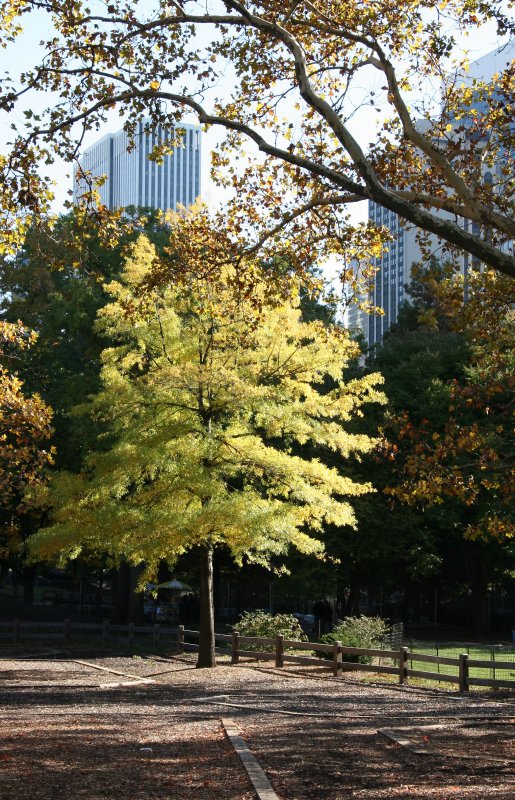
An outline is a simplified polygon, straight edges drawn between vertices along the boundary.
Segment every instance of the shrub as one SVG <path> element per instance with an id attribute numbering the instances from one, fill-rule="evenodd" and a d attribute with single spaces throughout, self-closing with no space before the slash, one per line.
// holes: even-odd
<path id="1" fill-rule="evenodd" d="M 261 610 L 257 610 L 244 613 L 232 628 L 242 636 L 272 638 L 282 634 L 285 638 L 301 641 L 307 640 L 298 621 L 293 615 L 285 614 L 278 614 L 274 615 Z M 262 652 L 273 652 L 275 645 L 245 644 L 243 649 Z"/>
<path id="2" fill-rule="evenodd" d="M 349 647 L 364 648 L 373 648 L 379 646 L 382 640 L 390 631 L 389 625 L 382 619 L 377 617 L 358 616 L 360 617 L 350 617 L 338 622 L 333 631 L 322 636 L 320 641 L 326 644 L 332 644 L 337 641 L 341 641 L 342 645 Z M 353 663 L 369 664 L 373 661 L 371 656 L 352 654 L 344 654 L 344 660 Z M 330 658 L 328 653 L 323 656 Z"/>

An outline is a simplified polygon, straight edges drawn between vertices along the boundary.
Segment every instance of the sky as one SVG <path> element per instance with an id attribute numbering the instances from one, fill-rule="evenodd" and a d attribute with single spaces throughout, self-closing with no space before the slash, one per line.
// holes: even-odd
<path id="1" fill-rule="evenodd" d="M 0 51 L 0 74 L 9 71 L 18 73 L 34 64 L 39 52 L 38 41 L 50 35 L 50 28 L 46 29 L 41 25 L 46 15 L 27 14 L 24 18 L 24 33 L 15 44 Z M 211 151 L 223 138 L 223 130 L 211 128 L 202 138 L 202 193 L 203 199 L 214 204 L 220 202 L 220 190 L 212 185 L 209 173 Z M 54 207 L 55 212 L 62 210 L 72 184 L 70 173 L 70 165 L 57 161 L 52 167 L 47 169 L 56 184 L 54 188 L 56 197 Z M 477 59 L 497 47 L 499 43 L 493 30 L 478 29 L 466 40 L 466 46 L 470 53 L 471 60 Z M 353 134 L 361 139 L 367 136 L 367 132 L 375 128 L 380 120 L 380 113 L 367 109 L 358 113 L 352 123 Z M 21 108 L 13 114 L 0 113 L 0 150 L 5 153 L 8 149 L 8 143 L 12 135 L 10 128 L 11 122 L 22 123 L 24 118 Z M 84 141 L 84 148 L 88 147 L 107 133 L 119 130 L 122 124 L 122 119 L 117 111 L 112 111 L 105 126 L 101 133 L 90 131 Z M 31 109 L 36 113 L 48 103 L 48 97 L 41 96 L 35 100 L 31 98 Z M 366 203 L 360 203 L 352 210 L 355 220 L 366 219 Z M 227 89 L 222 82 L 221 89 L 222 93 L 230 91 L 231 78 L 229 70 L 225 79 Z M 197 122 L 193 116 L 184 118 L 184 122 Z M 141 6 L 148 4 L 148 0 L 143 0 Z"/>
<path id="2" fill-rule="evenodd" d="M 53 35 L 50 25 L 41 26 L 47 15 L 42 13 L 36 14 L 31 13 L 23 16 L 23 33 L 14 44 L 0 50 L 0 76 L 7 72 L 13 75 L 28 70 L 38 62 L 38 56 L 43 52 L 39 45 L 40 41 Z M 222 141 L 224 134 L 220 129 L 212 129 L 202 136 L 202 171 L 201 182 L 204 199 L 209 200 L 209 196 L 219 195 L 219 190 L 213 187 L 209 174 L 210 164 L 210 152 Z M 67 193 L 72 187 L 71 165 L 58 160 L 54 165 L 46 170 L 55 182 L 54 191 L 56 196 L 54 207 L 55 212 L 63 211 L 63 204 L 69 198 Z M 0 152 L 7 153 L 13 134 L 11 127 L 13 122 L 20 126 L 24 124 L 23 105 L 19 105 L 14 113 L 0 112 Z M 105 135 L 120 130 L 124 122 L 116 109 L 108 113 L 108 120 L 101 132 L 89 131 L 85 136 L 83 149 L 86 149 Z M 30 107 L 35 114 L 41 111 L 49 104 L 49 97 L 41 95 L 37 97 L 31 96 Z M 198 123 L 196 117 L 192 114 L 184 117 L 184 123 Z M 141 0 L 140 7 L 154 5 L 147 0 Z"/>

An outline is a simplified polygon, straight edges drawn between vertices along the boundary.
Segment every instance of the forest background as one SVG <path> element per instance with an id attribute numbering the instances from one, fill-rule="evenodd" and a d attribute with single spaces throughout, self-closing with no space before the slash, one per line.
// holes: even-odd
<path id="1" fill-rule="evenodd" d="M 106 301 L 104 283 L 120 276 L 129 243 L 143 231 L 159 247 L 166 248 L 168 232 L 158 217 L 135 211 L 131 219 L 87 206 L 95 197 L 94 184 L 84 207 L 59 219 L 48 217 L 53 199 L 38 166 L 62 157 L 74 162 L 85 134 L 99 127 L 112 105 L 121 108 L 129 131 L 144 114 L 156 122 L 175 120 L 189 107 L 206 125 L 226 127 L 230 138 L 215 152 L 214 167 L 219 184 L 236 192 L 216 224 L 229 232 L 224 259 L 257 256 L 272 293 L 286 296 L 298 279 L 303 283 L 303 314 L 334 325 L 331 308 L 320 294 L 318 264 L 326 257 L 341 259 L 344 285 L 361 294 L 347 267 L 358 254 L 364 266 L 364 280 L 373 278 L 373 259 L 388 240 L 388 232 L 355 223 L 339 210 L 368 196 L 448 241 L 446 257 L 414 277 L 411 307 L 403 310 L 398 325 L 365 364 L 359 357 L 345 364 L 345 381 L 358 381 L 380 369 L 389 403 L 351 422 L 350 434 L 379 438 L 374 453 L 336 467 L 357 481 L 372 481 L 379 491 L 355 500 L 357 528 L 326 525 L 322 532 L 328 559 L 314 566 L 302 556 L 291 556 L 292 578 L 274 578 L 274 591 L 284 593 L 284 603 L 330 588 L 343 613 L 359 609 L 361 588 L 390 599 L 402 585 L 405 615 L 427 616 L 428 587 L 454 597 L 470 593 L 473 628 L 483 632 L 490 624 L 489 592 L 513 585 L 513 433 L 511 427 L 513 380 L 513 258 L 505 244 L 513 236 L 510 99 L 513 94 L 513 64 L 494 85 L 477 84 L 473 99 L 462 86 L 450 88 L 438 119 L 427 95 L 428 80 L 441 78 L 456 41 L 446 18 L 462 32 L 489 23 L 501 37 L 513 34 L 508 4 L 443 2 L 436 12 L 431 4 L 412 2 L 403 14 L 391 4 L 364 4 L 351 12 L 343 2 L 323 14 L 311 3 L 294 5 L 287 14 L 273 2 L 247 5 L 231 1 L 216 14 L 160 3 L 157 16 L 141 22 L 128 7 L 109 6 L 102 19 L 81 4 L 2 3 L 4 43 L 15 42 L 29 13 L 48 13 L 59 36 L 42 47 L 48 54 L 33 70 L 3 78 L 2 109 L 25 117 L 3 162 L 2 387 L 4 401 L 2 440 L 4 557 L 10 569 L 23 571 L 29 596 L 36 565 L 21 566 L 27 542 L 47 521 L 47 510 L 33 501 L 53 465 L 80 473 L 84 454 L 98 447 L 99 427 L 71 410 L 99 388 L 100 354 L 106 347 L 92 321 Z M 370 65 L 387 81 L 381 90 L 394 115 L 380 124 L 375 143 L 356 144 L 343 86 Z M 218 75 L 221 58 L 227 59 L 239 81 L 233 97 L 209 111 L 199 102 Z M 289 82 L 303 103 L 304 117 L 294 124 L 276 113 L 275 88 Z M 473 276 L 466 288 L 447 267 L 461 248 L 494 269 Z M 497 163 L 502 153 L 499 187 L 477 181 L 478 162 Z M 246 159 L 239 170 L 227 153 L 244 153 L 246 138 L 253 140 L 268 159 Z M 191 29 L 213 24 L 220 34 L 198 49 Z M 443 210 L 464 216 L 478 227 L 470 233 L 434 211 Z M 227 586 L 236 583 L 235 570 L 222 552 L 217 568 Z M 417 79 L 426 89 L 413 111 L 403 101 Z M 45 96 L 50 107 L 21 109 L 27 92 Z M 410 77 L 398 80 L 391 57 L 410 66 Z M 424 137 L 412 122 L 416 111 L 432 124 Z M 473 119 L 474 136 L 458 119 L 464 107 Z M 194 570 L 187 557 L 175 566 L 194 581 Z M 364 104 L 376 109 L 375 88 L 368 87 Z M 471 106 L 478 99 L 487 107 L 479 121 Z M 260 585 L 271 583 L 257 567 L 249 568 Z M 162 272 L 155 278 L 165 286 L 171 275 Z M 334 453 L 326 453 L 327 467 L 335 468 Z M 262 46 L 267 36 L 276 43 L 270 51 Z M 193 79 L 198 82 L 193 93 L 183 88 Z M 171 85 L 187 81 L 178 93 Z"/>

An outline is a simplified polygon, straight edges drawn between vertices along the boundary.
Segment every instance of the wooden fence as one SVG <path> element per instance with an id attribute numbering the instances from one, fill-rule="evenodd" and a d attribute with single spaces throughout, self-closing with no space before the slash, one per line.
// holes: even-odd
<path id="1" fill-rule="evenodd" d="M 414 677 L 457 684 L 460 692 L 467 692 L 471 686 L 481 686 L 497 688 L 515 688 L 515 679 L 483 678 L 475 677 L 470 674 L 471 669 L 481 668 L 496 671 L 509 670 L 515 674 L 515 662 L 472 659 L 466 652 L 456 657 L 435 656 L 414 652 L 403 646 L 395 650 L 347 647 L 337 641 L 333 645 L 285 639 L 282 635 L 272 638 L 240 636 L 236 631 L 231 634 L 215 634 L 216 641 L 223 643 L 226 647 L 216 648 L 218 653 L 227 654 L 229 645 L 231 650 L 231 662 L 236 665 L 241 657 L 263 660 L 274 661 L 277 668 L 282 668 L 288 663 L 323 666 L 324 662 L 319 657 L 311 655 L 309 651 L 317 653 L 323 653 L 331 658 L 333 674 L 338 678 L 345 671 L 357 671 L 381 674 L 389 674 L 397 676 L 399 685 L 407 683 L 410 677 Z M 187 642 L 186 639 L 198 639 L 200 632 L 178 627 L 177 638 L 180 650 L 198 650 L 198 644 Z M 420 662 L 437 666 L 444 665 L 456 668 L 456 675 L 410 668 L 410 662 Z M 371 657 L 375 663 L 363 664 L 344 660 L 345 655 Z M 245 649 L 245 647 L 269 647 L 274 652 L 267 652 Z M 288 650 L 308 651 L 307 656 L 289 653 Z"/>
<path id="2" fill-rule="evenodd" d="M 8 639 L 14 642 L 31 640 L 46 641 L 61 641 L 67 643 L 86 638 L 100 638 L 103 644 L 110 642 L 126 642 L 130 647 L 134 644 L 136 637 L 143 638 L 154 646 L 158 645 L 162 639 L 167 639 L 173 643 L 177 643 L 178 628 L 163 627 L 158 624 L 151 626 L 139 626 L 132 623 L 121 625 L 112 624 L 106 619 L 102 623 L 74 622 L 66 619 L 61 622 L 38 622 L 21 621 L 16 619 L 11 622 L 0 621 L 0 640 Z"/>
<path id="3" fill-rule="evenodd" d="M 285 639 L 282 635 L 272 638 L 240 636 L 236 631 L 231 634 L 215 633 L 215 640 L 223 645 L 216 647 L 217 653 L 231 656 L 231 663 L 238 664 L 240 657 L 273 661 L 278 669 L 289 663 L 304 665 L 327 666 L 321 658 L 329 658 L 334 676 L 339 677 L 345 671 L 356 671 L 397 676 L 399 684 L 406 684 L 411 677 L 457 684 L 460 692 L 467 692 L 471 686 L 479 686 L 515 689 L 515 679 L 498 679 L 498 671 L 508 670 L 515 674 L 515 662 L 474 659 L 464 652 L 457 657 L 447 657 L 418 653 L 403 646 L 393 650 L 348 647 L 337 641 L 334 645 Z M 43 640 L 56 639 L 68 643 L 84 637 L 90 638 L 98 635 L 104 643 L 125 641 L 129 647 L 133 645 L 136 637 L 145 639 L 147 643 L 156 646 L 162 642 L 176 645 L 179 652 L 198 649 L 198 644 L 187 640 L 198 639 L 199 632 L 180 626 L 173 628 L 156 624 L 152 626 L 114 625 L 107 621 L 102 623 L 56 622 L 31 622 L 15 620 L 11 622 L 0 622 L 0 639 L 16 642 L 31 639 Z M 442 666 L 455 667 L 456 674 L 417 669 L 409 667 L 412 662 L 425 663 L 438 669 Z M 344 655 L 371 657 L 374 663 L 364 664 L 345 660 Z M 491 670 L 495 678 L 474 677 L 470 672 L 475 669 Z M 249 649 L 256 647 L 267 647 L 268 651 Z M 321 657 L 313 656 L 312 652 L 325 654 Z M 299 651 L 308 651 L 306 655 L 299 655 Z"/>

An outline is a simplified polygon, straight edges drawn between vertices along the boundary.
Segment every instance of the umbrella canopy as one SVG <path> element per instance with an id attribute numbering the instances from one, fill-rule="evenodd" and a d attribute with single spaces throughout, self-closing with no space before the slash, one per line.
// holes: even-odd
<path id="1" fill-rule="evenodd" d="M 173 580 L 167 581 L 159 584 L 157 588 L 166 588 L 184 591 L 188 591 L 192 588 L 178 580 L 174 579 Z"/>
<path id="2" fill-rule="evenodd" d="M 178 580 L 174 579 L 156 585 L 152 583 L 147 584 L 147 588 L 149 591 L 153 591 L 156 589 L 173 589 L 179 591 L 191 591 L 191 587 Z"/>

